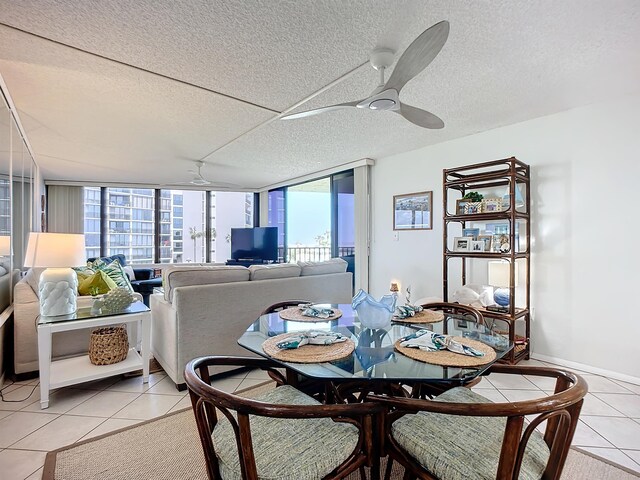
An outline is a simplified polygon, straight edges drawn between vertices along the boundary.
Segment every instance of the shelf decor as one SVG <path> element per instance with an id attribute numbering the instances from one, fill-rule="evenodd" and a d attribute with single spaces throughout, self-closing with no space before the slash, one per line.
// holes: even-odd
<path id="1" fill-rule="evenodd" d="M 432 191 L 420 192 L 393 196 L 393 206 L 394 210 L 393 227 L 394 230 L 425 230 L 432 229 Z"/>

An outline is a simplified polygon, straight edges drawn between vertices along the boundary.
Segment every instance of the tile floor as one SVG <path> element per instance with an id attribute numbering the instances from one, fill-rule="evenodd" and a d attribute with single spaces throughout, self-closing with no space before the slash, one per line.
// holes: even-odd
<path id="1" fill-rule="evenodd" d="M 16 383 L 3 389 L 5 400 L 22 400 L 18 402 L 0 402 L 0 470 L 3 480 L 40 480 L 46 452 L 72 443 L 99 435 L 189 406 L 190 402 L 186 392 L 178 392 L 165 373 L 152 374 L 148 385 L 142 384 L 141 377 L 122 379 L 117 377 L 60 389 L 52 393 L 49 409 L 40 410 L 38 380 Z M 589 389 L 573 444 L 619 464 L 640 472 L 640 386 L 630 384 L 590 374 L 584 374 L 589 385 Z M 554 384 L 539 379 L 495 374 L 483 379 L 474 389 L 494 401 L 515 401 L 533 398 L 551 393 Z M 263 372 L 256 371 L 223 378 L 216 384 L 226 391 L 237 391 L 263 382 L 268 379 Z M 543 363 L 533 360 L 525 363 L 539 365 Z"/>

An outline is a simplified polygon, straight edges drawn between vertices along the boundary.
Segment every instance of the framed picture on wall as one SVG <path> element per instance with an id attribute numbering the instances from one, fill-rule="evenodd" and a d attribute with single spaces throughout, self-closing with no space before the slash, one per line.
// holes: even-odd
<path id="1" fill-rule="evenodd" d="M 432 191 L 427 191 L 393 196 L 393 230 L 427 230 L 432 229 Z"/>

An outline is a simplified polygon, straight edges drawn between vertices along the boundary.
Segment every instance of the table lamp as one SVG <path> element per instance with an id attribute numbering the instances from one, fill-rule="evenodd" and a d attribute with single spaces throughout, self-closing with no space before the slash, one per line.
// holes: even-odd
<path id="1" fill-rule="evenodd" d="M 493 261 L 488 263 L 488 284 L 495 287 L 494 292 L 494 301 L 499 305 L 503 307 L 508 307 L 510 299 L 510 292 L 509 288 L 510 284 L 510 271 L 511 263 L 503 261 Z M 516 262 L 514 265 L 515 286 L 518 287 L 518 265 Z"/>
<path id="2" fill-rule="evenodd" d="M 1 236 L 0 237 L 0 257 L 7 256 L 10 254 L 10 236 L 8 235 L 3 235 Z"/>
<path id="3" fill-rule="evenodd" d="M 43 233 L 31 232 L 29 238 L 24 263 L 24 267 L 47 267 L 40 276 L 39 289 L 40 315 L 45 316 L 56 316 L 74 313 L 77 309 L 77 275 L 70 267 L 85 265 L 85 243 L 84 234 Z"/>

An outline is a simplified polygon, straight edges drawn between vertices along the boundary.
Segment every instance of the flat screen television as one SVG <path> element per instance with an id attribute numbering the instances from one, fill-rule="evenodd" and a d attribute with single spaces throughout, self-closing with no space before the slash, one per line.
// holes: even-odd
<path id="1" fill-rule="evenodd" d="M 247 260 L 278 261 L 278 231 L 277 227 L 258 227 L 254 228 L 231 228 L 231 256 L 233 260 Z"/>

